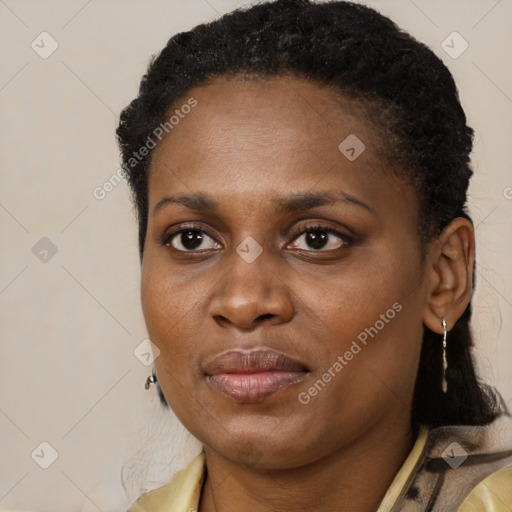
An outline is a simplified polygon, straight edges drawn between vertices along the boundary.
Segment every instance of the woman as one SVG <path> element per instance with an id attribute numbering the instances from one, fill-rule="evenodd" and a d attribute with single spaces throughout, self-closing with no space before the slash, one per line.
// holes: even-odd
<path id="1" fill-rule="evenodd" d="M 345 2 L 314 4 L 306 0 L 283 0 L 233 12 L 214 22 L 174 36 L 143 76 L 138 97 L 122 112 L 118 135 L 125 169 L 137 209 L 142 270 L 141 297 L 148 333 L 160 352 L 152 381 L 186 428 L 203 444 L 203 451 L 166 485 L 142 496 L 130 511 L 280 511 L 499 510 L 511 506 L 512 456 L 510 416 L 495 393 L 478 383 L 471 354 L 470 315 L 475 255 L 474 228 L 466 210 L 472 137 L 450 72 L 432 52 L 372 9 Z"/>

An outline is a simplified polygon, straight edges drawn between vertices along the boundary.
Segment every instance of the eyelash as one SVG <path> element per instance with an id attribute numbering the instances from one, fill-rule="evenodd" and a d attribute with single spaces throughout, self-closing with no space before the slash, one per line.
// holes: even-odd
<path id="1" fill-rule="evenodd" d="M 298 227 L 293 235 L 292 242 L 294 241 L 302 235 L 309 232 L 319 231 L 335 235 L 337 237 L 343 242 L 343 247 L 331 250 L 336 250 L 344 247 L 347 248 L 353 246 L 357 241 L 356 237 L 341 232 L 332 227 L 318 224 L 306 224 Z M 199 226 L 194 224 L 193 224 L 183 226 L 180 230 L 169 233 L 165 233 L 162 237 L 160 241 L 163 246 L 169 247 L 173 238 L 185 232 L 196 231 L 205 234 L 214 240 L 216 239 Z M 182 251 L 176 250 L 177 252 L 186 253 L 200 253 L 201 251 L 194 250 L 190 251 Z M 316 250 L 318 251 L 311 250 L 311 252 L 331 252 L 329 251 Z"/>

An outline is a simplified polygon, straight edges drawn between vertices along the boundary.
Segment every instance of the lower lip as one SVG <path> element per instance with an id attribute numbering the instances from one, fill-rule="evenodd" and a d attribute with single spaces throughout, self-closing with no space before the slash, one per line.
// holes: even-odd
<path id="1" fill-rule="evenodd" d="M 267 372 L 243 374 L 218 374 L 207 377 L 211 384 L 217 389 L 240 403 L 255 403 L 263 401 L 266 398 L 299 382 L 304 378 L 307 372 L 267 371 Z"/>

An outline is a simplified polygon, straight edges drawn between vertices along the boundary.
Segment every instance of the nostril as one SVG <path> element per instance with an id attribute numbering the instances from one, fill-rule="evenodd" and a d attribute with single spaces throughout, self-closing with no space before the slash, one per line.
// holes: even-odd
<path id="1" fill-rule="evenodd" d="M 235 315 L 231 316 L 217 315 L 212 316 L 215 322 L 221 327 L 226 327 L 232 324 L 244 329 L 252 330 L 269 319 L 277 318 L 277 315 L 270 313 L 265 313 L 267 314 L 262 314 L 255 318 L 251 317 L 252 319 L 237 317 Z"/>
<path id="2" fill-rule="evenodd" d="M 222 326 L 230 323 L 228 319 L 225 317 L 221 315 L 215 315 L 213 318 L 218 324 Z"/>

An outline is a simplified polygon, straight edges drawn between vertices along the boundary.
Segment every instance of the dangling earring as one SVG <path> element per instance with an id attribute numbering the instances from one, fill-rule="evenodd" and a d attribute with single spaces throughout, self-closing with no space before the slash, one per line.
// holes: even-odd
<path id="1" fill-rule="evenodd" d="M 156 374 L 154 369 L 153 368 L 152 375 L 147 378 L 145 384 L 145 389 L 147 390 L 149 389 L 151 384 L 155 384 L 157 383 L 157 379 Z"/>
<path id="2" fill-rule="evenodd" d="M 442 389 L 443 393 L 447 393 L 447 381 L 446 379 L 447 365 L 448 367 L 446 354 L 447 340 L 447 326 L 444 317 L 442 318 L 443 332 L 443 340 L 442 344 L 443 348 L 443 353 L 442 357 L 443 363 Z"/>

